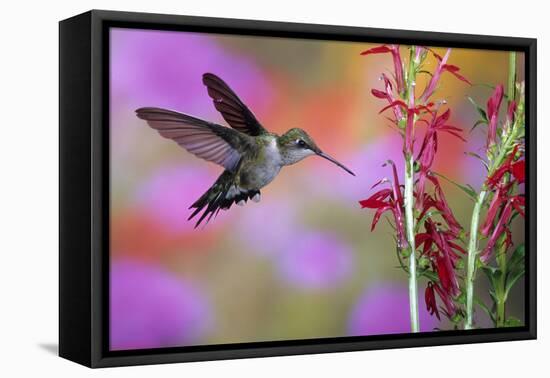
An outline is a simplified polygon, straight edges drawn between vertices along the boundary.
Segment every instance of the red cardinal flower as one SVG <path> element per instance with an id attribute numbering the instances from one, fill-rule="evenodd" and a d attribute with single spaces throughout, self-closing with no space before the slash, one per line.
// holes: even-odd
<path id="1" fill-rule="evenodd" d="M 506 159 L 502 164 L 491 176 L 487 178 L 487 182 L 488 187 L 493 189 L 496 188 L 499 183 L 506 173 L 511 173 L 514 179 L 519 183 L 523 183 L 525 180 L 525 160 L 523 159 L 514 162 L 514 158 L 516 157 L 517 153 L 521 146 L 520 145 L 516 145 L 510 154 L 506 158 Z"/>
<path id="2" fill-rule="evenodd" d="M 385 53 L 391 53 L 393 59 L 394 65 L 395 77 L 397 88 L 399 93 L 403 93 L 405 88 L 404 83 L 403 70 L 403 66 L 400 54 L 398 45 L 383 45 L 381 46 L 375 47 L 362 52 L 361 55 L 365 55 Z"/>
<path id="3" fill-rule="evenodd" d="M 367 199 L 360 201 L 359 202 L 362 208 L 367 208 L 376 209 L 371 226 L 371 231 L 373 230 L 381 217 L 385 212 L 390 211 L 393 215 L 394 220 L 397 233 L 398 243 L 400 248 L 404 248 L 408 245 L 405 234 L 403 215 L 403 199 L 395 165 L 393 161 L 388 161 L 388 163 L 392 165 L 393 177 L 393 181 L 385 179 L 380 181 L 373 186 L 374 187 L 387 182 L 391 184 L 391 188 L 382 189 L 372 195 Z"/>
<path id="4" fill-rule="evenodd" d="M 505 247 L 508 248 L 512 243 L 509 223 L 515 211 L 520 215 L 524 217 L 525 198 L 523 194 L 519 194 L 513 195 L 513 188 L 518 184 L 524 183 L 525 179 L 525 161 L 520 153 L 517 161 L 514 161 L 518 152 L 523 150 L 520 145 L 516 145 L 497 170 L 487 179 L 486 184 L 488 188 L 494 191 L 493 196 L 488 209 L 486 217 L 481 229 L 481 234 L 490 238 L 480 256 L 482 262 L 488 261 L 497 242 L 504 234 Z M 495 109 L 498 108 L 498 98 L 495 97 L 495 102 L 491 107 Z M 508 174 L 507 179 L 505 181 L 505 174 Z"/>
<path id="5" fill-rule="evenodd" d="M 440 285 L 436 284 L 434 284 L 434 288 L 435 290 L 438 294 L 441 300 L 443 301 L 444 307 L 441 307 L 441 311 L 445 314 L 446 317 L 450 319 L 454 317 L 454 316 L 457 312 L 457 308 L 455 304 L 451 295 L 443 290 Z"/>
<path id="6" fill-rule="evenodd" d="M 502 210 L 502 205 L 506 203 L 507 199 L 507 193 L 511 185 L 512 184 L 507 185 L 498 187 L 493 197 L 489 206 L 484 224 L 482 225 L 481 232 L 483 236 L 488 236 L 493 226 L 495 218 L 500 210 Z"/>
<path id="7" fill-rule="evenodd" d="M 521 160 L 511 164 L 510 169 L 512 174 L 520 184 L 525 182 L 525 160 Z"/>
<path id="8" fill-rule="evenodd" d="M 425 297 L 426 307 L 428 311 L 432 316 L 434 313 L 439 320 L 440 316 L 437 304 L 435 293 L 437 293 L 444 305 L 440 307 L 441 312 L 443 312 L 446 317 L 450 319 L 456 314 L 457 308 L 453 301 L 452 297 L 448 293 L 444 291 L 438 283 L 430 281 L 427 286 L 425 293 Z"/>
<path id="9" fill-rule="evenodd" d="M 419 248 L 422 247 L 422 255 L 430 259 L 432 263 L 433 270 L 436 272 L 439 283 L 433 282 L 430 290 L 434 290 L 438 292 L 442 300 L 446 303 L 447 313 L 454 315 L 455 306 L 446 302 L 452 302 L 452 298 L 457 296 L 460 292 L 457 275 L 455 269 L 455 264 L 462 257 L 456 252 L 465 253 L 463 249 L 455 243 L 452 242 L 456 236 L 451 232 L 447 232 L 439 229 L 438 225 L 431 220 L 429 218 L 425 223 L 425 233 L 421 233 L 416 236 L 416 243 Z"/>
<path id="10" fill-rule="evenodd" d="M 395 102 L 395 97 L 393 93 L 393 88 L 391 82 L 385 74 L 382 74 L 382 78 L 384 82 L 385 90 L 386 91 L 382 91 L 377 89 L 372 89 L 371 92 L 375 97 L 382 99 L 386 99 L 390 105 Z M 395 106 L 393 109 L 396 123 L 397 122 L 402 119 L 403 115 L 402 111 L 401 111 L 400 107 Z"/>
<path id="11" fill-rule="evenodd" d="M 425 293 L 425 299 L 427 311 L 432 315 L 436 315 L 437 319 L 440 320 L 440 315 L 437 306 L 435 295 L 434 285 L 432 282 L 428 282 Z"/>
<path id="12" fill-rule="evenodd" d="M 425 105 L 415 105 L 414 93 L 411 93 L 409 98 L 408 105 L 401 100 L 395 100 L 391 103 L 385 107 L 381 109 L 379 113 L 383 112 L 390 108 L 399 108 L 404 110 L 407 114 L 407 121 L 405 129 L 404 150 L 405 155 L 409 155 L 413 153 L 414 131 L 414 122 L 415 124 L 414 116 L 418 115 L 422 112 L 432 113 L 431 107 L 433 106 L 433 103 L 429 103 Z"/>
<path id="13" fill-rule="evenodd" d="M 439 278 L 442 288 L 448 293 L 453 296 L 458 295 L 459 291 L 458 279 L 454 270 L 454 264 L 453 260 L 456 260 L 456 256 L 452 250 L 446 239 L 433 223 L 430 229 L 432 239 L 437 248 L 437 252 L 433 254 L 432 259 L 433 266 Z"/>
<path id="14" fill-rule="evenodd" d="M 447 201 L 438 179 L 429 172 L 428 173 L 420 176 L 419 183 L 422 187 L 419 186 L 415 195 L 417 203 L 423 204 L 422 206 L 417 208 L 420 212 L 419 219 L 422 219 L 431 208 L 435 208 L 440 214 L 447 224 L 452 235 L 457 236 L 462 229 L 462 227 L 457 220 L 452 211 Z M 425 182 L 420 180 L 428 180 L 434 185 L 434 196 L 426 194 L 420 196 L 419 194 L 420 190 L 424 190 Z"/>
<path id="15" fill-rule="evenodd" d="M 423 208 L 423 195 L 427 177 L 430 173 L 430 171 L 438 146 L 438 132 L 446 132 L 464 141 L 466 140 L 458 133 L 462 133 L 462 129 L 446 124 L 452 112 L 448 109 L 440 115 L 437 114 L 437 110 L 431 111 L 432 117 L 425 135 L 416 161 L 418 161 L 420 165 L 420 172 L 417 187 L 418 194 L 417 199 L 416 206 L 419 210 Z"/>
<path id="16" fill-rule="evenodd" d="M 436 53 L 430 50 L 439 62 L 437 67 L 429 83 L 420 98 L 424 101 L 428 100 L 435 90 L 443 72 L 448 72 L 452 74 L 460 80 L 465 82 L 471 85 L 470 81 L 463 76 L 458 73 L 459 69 L 460 68 L 454 65 L 447 64 L 447 61 L 450 55 L 451 49 L 448 49 L 443 58 Z"/>
<path id="17" fill-rule="evenodd" d="M 508 223 L 511 218 L 513 206 L 509 201 L 505 206 L 495 227 L 486 246 L 480 255 L 480 259 L 484 264 L 489 260 L 492 251 L 496 243 L 503 233 L 506 233 L 507 237 L 505 242 L 509 245 L 511 245 L 511 239 L 507 236 L 511 235 L 508 229 Z"/>
<path id="18" fill-rule="evenodd" d="M 519 194 L 510 198 L 509 201 L 512 205 L 515 210 L 523 217 L 525 217 L 524 206 L 525 208 L 525 197 L 523 194 Z"/>

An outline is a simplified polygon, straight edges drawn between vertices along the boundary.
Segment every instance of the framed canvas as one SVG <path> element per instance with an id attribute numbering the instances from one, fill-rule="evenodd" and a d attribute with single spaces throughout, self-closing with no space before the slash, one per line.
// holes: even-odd
<path id="1" fill-rule="evenodd" d="M 536 338 L 536 40 L 532 39 L 103 11 L 94 10 L 60 22 L 60 356 L 91 367 L 98 367 L 529 339 Z"/>

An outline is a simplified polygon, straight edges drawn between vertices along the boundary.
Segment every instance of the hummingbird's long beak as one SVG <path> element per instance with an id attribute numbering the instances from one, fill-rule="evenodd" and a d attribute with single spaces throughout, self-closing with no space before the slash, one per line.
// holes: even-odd
<path id="1" fill-rule="evenodd" d="M 321 151 L 319 151 L 315 153 L 317 154 L 317 155 L 326 159 L 330 161 L 338 166 L 350 174 L 354 176 L 356 175 L 349 169 L 335 159 Z"/>

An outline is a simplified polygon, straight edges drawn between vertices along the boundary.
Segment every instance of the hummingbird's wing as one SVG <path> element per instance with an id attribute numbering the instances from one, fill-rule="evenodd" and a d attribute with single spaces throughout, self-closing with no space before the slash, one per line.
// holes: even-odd
<path id="1" fill-rule="evenodd" d="M 158 108 L 147 107 L 136 110 L 137 117 L 147 121 L 150 127 L 158 131 L 161 136 L 173 140 L 188 151 L 201 158 L 218 164 L 231 171 L 237 167 L 243 152 L 256 148 L 250 137 L 230 128 L 205 121 L 189 115 L 169 110 Z"/>
<path id="2" fill-rule="evenodd" d="M 209 96 L 213 99 L 214 106 L 222 115 L 231 127 L 241 132 L 252 136 L 256 136 L 268 133 L 259 122 L 254 115 L 235 93 L 222 79 L 211 73 L 205 73 L 203 76 L 203 83 L 207 88 Z"/>

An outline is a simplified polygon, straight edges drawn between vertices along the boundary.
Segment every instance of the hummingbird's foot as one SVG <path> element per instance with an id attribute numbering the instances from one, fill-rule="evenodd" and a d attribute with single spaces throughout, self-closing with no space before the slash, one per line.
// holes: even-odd
<path id="1" fill-rule="evenodd" d="M 259 192 L 257 193 L 252 197 L 252 201 L 256 202 L 254 203 L 259 203 L 261 199 L 261 195 Z"/>

